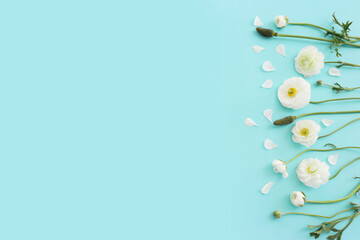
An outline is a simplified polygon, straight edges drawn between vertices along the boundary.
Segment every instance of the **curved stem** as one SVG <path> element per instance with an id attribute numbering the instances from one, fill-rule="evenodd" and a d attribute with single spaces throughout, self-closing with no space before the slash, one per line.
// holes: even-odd
<path id="1" fill-rule="evenodd" d="M 329 219 L 334 217 L 344 212 L 352 210 L 355 210 L 355 208 L 350 208 L 348 209 L 342 210 L 338 212 L 331 216 L 324 216 L 320 215 L 312 214 L 297 212 L 292 212 L 284 213 L 281 215 L 304 215 L 317 217 L 324 218 L 329 218 Z"/>
<path id="2" fill-rule="evenodd" d="M 328 64 L 328 63 L 333 64 L 340 64 L 340 65 L 336 67 L 347 66 L 356 67 L 360 67 L 360 66 L 359 64 L 355 64 L 339 61 L 326 61 L 323 63 Z"/>
<path id="3" fill-rule="evenodd" d="M 346 164 L 337 171 L 336 174 L 335 174 L 331 177 L 328 179 L 330 180 L 334 179 L 343 169 L 356 161 L 360 159 L 360 157 L 354 159 L 353 160 Z"/>
<path id="4" fill-rule="evenodd" d="M 347 147 L 336 148 L 328 149 L 307 149 L 301 152 L 291 159 L 289 161 L 285 162 L 286 165 L 298 157 L 307 152 L 311 151 L 322 152 L 335 151 L 345 149 L 360 149 L 360 147 L 354 146 L 351 146 Z"/>
<path id="5" fill-rule="evenodd" d="M 336 101 L 349 100 L 360 100 L 360 98 L 356 97 L 352 97 L 354 98 L 345 98 L 331 99 L 319 101 L 310 101 L 310 103 L 315 104 L 323 103 L 328 102 Z"/>
<path id="6" fill-rule="evenodd" d="M 327 29 L 317 25 L 306 23 L 297 23 L 289 22 L 288 24 L 292 25 L 309 26 L 323 30 L 327 32 L 343 38 L 341 35 L 341 34 L 338 33 L 329 29 Z M 360 37 L 349 36 L 349 38 L 360 39 Z"/>
<path id="7" fill-rule="evenodd" d="M 354 122 L 358 121 L 359 119 L 360 121 L 360 118 L 357 118 L 347 123 L 341 127 L 328 134 L 324 135 L 318 137 L 318 139 L 323 138 L 329 136 L 338 131 Z"/>
<path id="8" fill-rule="evenodd" d="M 343 114 L 356 113 L 360 113 L 360 110 L 355 110 L 353 111 L 343 111 L 327 112 L 319 112 L 307 113 L 296 116 L 296 118 L 298 118 L 306 116 L 314 115 L 329 114 Z"/>
<path id="9" fill-rule="evenodd" d="M 299 38 L 315 40 L 327 42 L 333 42 L 333 40 L 322 38 L 313 37 L 307 36 L 295 35 L 283 34 L 277 33 L 273 36 L 286 37 L 295 38 Z M 351 46 L 356 47 L 360 47 L 360 45 L 358 44 L 353 43 L 349 42 L 343 42 L 342 44 Z"/>
<path id="10" fill-rule="evenodd" d="M 309 203 L 322 204 L 326 204 L 339 202 L 347 199 L 354 195 L 360 188 L 360 183 L 359 185 L 354 188 L 354 189 L 350 194 L 345 197 L 339 199 L 327 201 L 317 201 L 311 200 L 307 200 L 305 201 Z"/>

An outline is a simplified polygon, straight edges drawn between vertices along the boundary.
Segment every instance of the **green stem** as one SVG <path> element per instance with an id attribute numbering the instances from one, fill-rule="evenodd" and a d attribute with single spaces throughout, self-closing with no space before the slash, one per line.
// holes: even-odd
<path id="1" fill-rule="evenodd" d="M 286 37 L 295 38 L 299 38 L 315 40 L 327 42 L 333 42 L 333 40 L 322 38 L 313 37 L 307 36 L 296 35 L 282 34 L 277 33 L 273 36 Z M 355 47 L 360 47 L 360 45 L 359 44 L 355 44 L 350 42 L 345 42 L 341 44 L 352 46 Z"/>
<path id="2" fill-rule="evenodd" d="M 325 204 L 334 203 L 346 200 L 347 199 L 354 195 L 360 188 L 360 183 L 359 185 L 355 187 L 353 191 L 348 195 L 345 197 L 339 199 L 327 201 L 318 201 L 310 200 L 306 200 L 306 202 L 310 203 L 321 204 Z"/>
<path id="3" fill-rule="evenodd" d="M 356 67 L 360 67 L 360 66 L 359 64 L 355 64 L 339 61 L 326 61 L 323 63 L 328 64 L 341 64 L 336 67 L 347 66 Z"/>
<path id="4" fill-rule="evenodd" d="M 335 174 L 331 177 L 328 179 L 330 180 L 334 179 L 343 169 L 356 161 L 360 159 L 360 157 L 354 159 L 353 160 L 346 164 L 337 171 L 336 174 Z"/>
<path id="5" fill-rule="evenodd" d="M 335 35 L 344 39 L 347 39 L 345 38 L 340 34 L 336 32 L 329 29 L 327 29 L 317 25 L 306 23 L 296 23 L 290 22 L 287 24 L 292 25 L 309 26 L 323 30 L 327 32 Z M 349 36 L 349 38 L 360 39 L 360 37 Z"/>
<path id="6" fill-rule="evenodd" d="M 282 213 L 282 215 L 303 215 L 316 217 L 325 218 L 329 218 L 329 219 L 334 217 L 344 212 L 352 210 L 355 210 L 355 208 L 348 208 L 350 209 L 346 209 L 338 212 L 331 216 L 325 216 L 313 214 L 304 213 L 298 212 L 294 212 Z"/>
<path id="7" fill-rule="evenodd" d="M 357 118 L 347 123 L 341 127 L 328 134 L 324 135 L 318 137 L 318 139 L 323 138 L 329 136 L 338 131 L 354 122 L 358 121 L 359 119 L 360 121 L 360 118 Z"/>
<path id="8" fill-rule="evenodd" d="M 355 110 L 353 111 L 343 111 L 327 112 L 319 112 L 307 113 L 296 116 L 296 118 L 298 118 L 306 116 L 314 115 L 329 114 L 343 114 L 356 113 L 360 113 L 360 110 Z"/>
<path id="9" fill-rule="evenodd" d="M 347 147 L 336 148 L 328 149 L 307 149 L 301 152 L 291 159 L 289 161 L 285 162 L 286 165 L 298 157 L 305 153 L 310 151 L 323 152 L 333 151 L 345 149 L 360 149 L 360 147 L 354 146 L 351 146 Z"/>
<path id="10" fill-rule="evenodd" d="M 334 90 L 338 90 L 340 91 L 344 90 L 347 91 L 351 91 L 356 89 L 360 89 L 360 87 L 355 87 L 351 88 L 347 87 L 342 87 L 336 86 L 329 84 L 324 83 L 320 80 L 317 82 L 319 82 L 318 84 L 319 86 L 324 85 L 330 87 Z"/>
<path id="11" fill-rule="evenodd" d="M 310 101 L 310 103 L 315 104 L 323 103 L 328 102 L 335 101 L 350 100 L 360 100 L 360 98 L 356 97 L 352 97 L 354 98 L 345 98 L 331 99 L 319 101 Z"/>

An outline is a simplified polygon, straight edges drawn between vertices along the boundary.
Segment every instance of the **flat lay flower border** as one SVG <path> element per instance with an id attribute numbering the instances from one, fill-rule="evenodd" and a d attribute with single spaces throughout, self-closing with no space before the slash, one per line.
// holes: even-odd
<path id="1" fill-rule="evenodd" d="M 336 102 L 343 102 L 347 104 L 352 101 L 359 101 L 360 97 L 324 99 L 312 101 L 311 82 L 307 79 L 320 73 L 326 64 L 335 65 L 329 69 L 329 75 L 340 77 L 341 73 L 339 69 L 344 66 L 358 68 L 360 65 L 339 60 L 326 61 L 323 53 L 318 50 L 315 46 L 309 45 L 300 50 L 294 61 L 295 70 L 304 77 L 292 77 L 285 80 L 277 90 L 277 98 L 283 107 L 295 110 L 301 109 L 309 105 Z M 355 122 L 360 121 L 359 117 L 343 124 L 338 128 L 323 135 L 318 136 L 322 128 L 319 124 L 310 119 L 297 119 L 317 115 L 355 114 L 360 113 L 360 108 L 348 111 L 336 111 L 310 112 L 294 116 L 286 116 L 273 122 L 273 124 L 279 126 L 290 124 L 294 124 L 291 130 L 293 142 L 306 146 L 307 149 L 295 154 L 293 158 L 287 160 L 275 159 L 272 163 L 273 171 L 282 175 L 283 178 L 289 178 L 288 167 L 304 154 L 314 152 L 329 152 L 328 161 L 332 166 L 337 163 L 339 155 L 337 152 L 349 149 L 360 150 L 360 146 L 337 146 L 328 142 L 322 149 L 309 148 L 320 139 L 325 138 L 340 131 L 346 127 L 350 127 Z M 334 52 L 337 58 L 342 56 L 340 50 L 344 47 L 360 48 L 360 36 L 349 35 L 352 22 L 340 22 L 333 13 L 331 28 L 326 28 L 310 23 L 301 23 L 291 22 L 288 16 L 276 16 L 274 23 L 279 30 L 292 26 L 305 26 L 319 30 L 324 33 L 324 37 L 320 38 L 311 36 L 293 35 L 275 32 L 273 29 L 263 28 L 260 18 L 256 17 L 254 23 L 257 32 L 263 37 L 270 39 L 276 37 L 307 39 L 329 44 L 330 51 Z M 343 233 L 360 213 L 360 205 L 350 202 L 350 207 L 328 216 L 302 212 L 289 212 L 283 213 L 277 210 L 272 213 L 275 218 L 280 218 L 286 215 L 299 215 L 331 219 L 343 213 L 351 213 L 346 216 L 322 223 L 318 225 L 307 225 L 311 229 L 316 229 L 310 233 L 310 237 L 318 238 L 324 234 L 328 234 L 327 239 L 332 240 L 340 240 Z M 296 173 L 298 180 L 308 187 L 316 189 L 334 179 L 340 174 L 343 169 L 360 160 L 360 157 L 355 158 L 342 165 L 335 174 L 331 175 L 329 171 L 329 165 L 325 162 L 318 159 L 309 157 L 300 161 L 296 169 Z M 360 187 L 360 182 L 351 192 L 340 198 L 323 201 L 309 199 L 303 191 L 293 191 L 290 195 L 290 202 L 297 207 L 303 207 L 308 204 L 329 204 L 344 201 L 359 193 Z M 335 93 L 357 90 L 360 86 L 348 87 L 341 86 L 338 82 L 331 84 L 318 80 L 313 83 L 318 87 L 330 87 Z M 262 66 L 263 71 L 270 72 L 276 70 L 270 61 L 265 61 Z M 263 146 L 268 150 L 279 147 L 272 140 L 266 139 Z M 286 54 L 285 44 L 280 44 L 274 49 L 285 58 Z M 260 191 L 264 194 L 268 194 L 275 182 L 268 182 Z M 273 113 L 271 109 L 267 109 L 262 113 L 271 123 Z M 245 126 L 250 127 L 258 126 L 254 120 L 248 117 L 245 121 Z M 325 127 L 329 127 L 334 121 L 323 117 L 321 121 Z M 266 48 L 254 44 L 253 51 L 258 54 Z M 268 79 L 261 87 L 270 89 L 274 83 Z M 346 222 L 344 227 L 340 229 L 336 225 Z"/>

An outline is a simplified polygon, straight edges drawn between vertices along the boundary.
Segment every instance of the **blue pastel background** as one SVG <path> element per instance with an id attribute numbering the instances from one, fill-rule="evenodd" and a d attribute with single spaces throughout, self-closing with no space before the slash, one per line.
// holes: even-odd
<path id="1" fill-rule="evenodd" d="M 11 240 L 77 240 L 81 239 L 132 240 L 148 239 L 161 240 L 237 239 L 298 240 L 309 239 L 306 225 L 319 223 L 319 219 L 290 216 L 275 220 L 271 214 L 273 210 L 294 211 L 288 197 L 292 190 L 302 190 L 312 199 L 331 199 L 344 196 L 359 182 L 351 178 L 360 175 L 360 162 L 344 170 L 334 181 L 316 190 L 308 188 L 296 180 L 296 163 L 289 165 L 289 178 L 285 180 L 272 172 L 271 163 L 274 158 L 288 159 L 305 148 L 291 141 L 290 126 L 275 127 L 261 115 L 264 109 L 273 108 L 275 119 L 294 112 L 280 107 L 275 94 L 277 87 L 287 78 L 300 75 L 294 70 L 294 58 L 300 49 L 311 44 L 323 51 L 327 60 L 336 60 L 326 44 L 303 40 L 285 39 L 265 39 L 256 34 L 253 22 L 257 15 L 267 27 L 274 27 L 273 18 L 280 14 L 288 15 L 292 21 L 305 21 L 327 26 L 334 10 L 341 20 L 354 20 L 352 31 L 360 35 L 359 1 L 353 1 L 284 1 L 197 0 L 167 1 L 65 0 L 0 0 L 0 98 L 1 106 L 0 239 Z M 360 70 L 341 68 L 342 78 L 331 77 L 326 73 L 331 66 L 326 66 L 321 74 L 307 80 L 313 85 L 318 78 L 330 83 L 337 81 L 346 86 L 360 86 Z M 354 123 L 351 127 L 318 142 L 315 147 L 331 142 L 340 146 L 359 145 L 360 123 Z M 295 113 L 324 110 L 360 109 L 358 101 L 309 106 Z M 300 210 L 322 214 L 331 214 L 347 206 L 347 201 L 332 205 L 322 206 L 309 205 Z M 358 96 L 359 92 L 335 94 L 326 88 L 313 86 L 313 99 L 317 100 L 338 96 Z M 360 63 L 360 49 L 343 47 L 343 60 Z M 333 174 L 342 164 L 359 155 L 359 151 L 341 151 L 338 165 L 330 167 Z M 336 121 L 331 127 L 322 129 L 322 133 L 327 133 L 356 116 L 326 116 Z M 300 27 L 290 27 L 280 31 L 288 33 L 322 35 L 317 30 Z M 357 239 L 359 235 L 360 219 L 356 220 L 344 235 L 344 239 Z M 268 195 L 262 195 L 258 190 L 270 180 L 276 183 Z M 270 151 L 264 150 L 263 141 L 269 137 L 280 147 Z M 268 73 L 260 69 L 265 60 L 271 60 L 277 71 Z M 243 122 L 246 117 L 252 117 L 260 126 L 256 128 L 246 128 Z M 275 47 L 281 43 L 286 45 L 287 57 L 276 54 Z M 268 79 L 275 81 L 273 89 L 262 89 L 261 84 Z M 254 43 L 267 49 L 257 55 L 251 50 Z M 326 162 L 328 154 L 313 153 L 303 157 L 317 157 Z M 323 116 L 310 118 L 319 122 Z M 359 196 L 350 199 L 360 203 Z"/>

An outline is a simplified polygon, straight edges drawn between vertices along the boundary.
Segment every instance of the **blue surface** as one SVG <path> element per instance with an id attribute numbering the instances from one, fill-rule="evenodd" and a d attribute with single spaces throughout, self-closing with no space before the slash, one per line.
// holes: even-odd
<path id="1" fill-rule="evenodd" d="M 9 1 L 1 0 L 0 5 L 0 45 L 1 159 L 0 238 L 8 240 L 148 239 L 161 240 L 238 239 L 299 240 L 308 239 L 306 224 L 321 222 L 317 219 L 290 216 L 276 221 L 271 215 L 273 210 L 294 211 L 288 198 L 292 190 L 304 190 L 311 199 L 331 199 L 341 197 L 348 193 L 357 183 L 352 177 L 359 176 L 360 162 L 346 169 L 332 182 L 315 190 L 307 188 L 295 178 L 296 163 L 289 166 L 289 178 L 285 180 L 272 172 L 271 163 L 274 158 L 288 159 L 305 148 L 291 141 L 290 126 L 274 127 L 261 115 L 264 109 L 273 108 L 275 119 L 293 113 L 280 106 L 275 95 L 277 87 L 287 78 L 300 75 L 295 72 L 293 59 L 302 47 L 312 44 L 317 46 L 329 60 L 336 60 L 324 44 L 301 40 L 262 38 L 255 33 L 253 23 L 254 17 L 259 16 L 266 26 L 274 27 L 273 18 L 280 14 L 288 15 L 292 21 L 306 21 L 326 26 L 334 9 L 341 20 L 354 20 L 353 33 L 360 33 L 359 1 L 353 1 L 341 4 L 336 1 L 286 1 L 192 0 L 175 1 L 55 0 Z M 338 133 L 317 143 L 315 147 L 331 142 L 340 146 L 359 145 L 360 123 L 356 123 Z M 342 69 L 342 78 L 330 77 L 327 65 L 321 74 L 308 80 L 313 84 L 318 78 L 330 83 L 337 81 L 346 86 L 360 86 L 360 70 Z M 297 113 L 319 110 L 348 109 L 360 109 L 358 102 L 343 104 L 334 103 L 307 107 Z M 300 210 L 322 214 L 331 214 L 347 206 L 346 201 L 335 205 L 321 206 L 310 205 Z M 360 49 L 343 47 L 344 60 L 360 63 Z M 359 151 L 342 151 L 337 166 L 331 168 L 332 174 L 342 164 L 359 155 Z M 329 89 L 313 87 L 313 100 L 335 97 Z M 360 231 L 358 218 L 344 234 L 344 239 L 357 239 Z M 327 117 L 337 121 L 329 128 L 322 130 L 324 134 L 356 116 L 352 115 Z M 315 30 L 302 27 L 289 27 L 281 32 L 304 34 L 321 34 Z M 263 72 L 260 67 L 265 60 L 271 60 L 277 70 L 270 73 Z M 271 151 L 263 149 L 263 140 L 270 138 L 280 147 Z M 268 195 L 261 195 L 259 189 L 269 181 L 274 181 L 275 185 Z M 261 126 L 257 128 L 245 128 L 243 122 L 246 117 L 251 117 Z M 287 54 L 285 58 L 276 53 L 274 49 L 280 43 L 285 43 Z M 274 81 L 273 89 L 264 89 L 259 86 L 268 78 Z M 251 50 L 255 43 L 267 49 L 257 55 Z M 305 157 L 317 157 L 325 161 L 328 155 L 315 153 Z M 358 92 L 338 94 L 338 96 L 358 96 Z M 312 117 L 318 122 L 323 117 Z"/>

